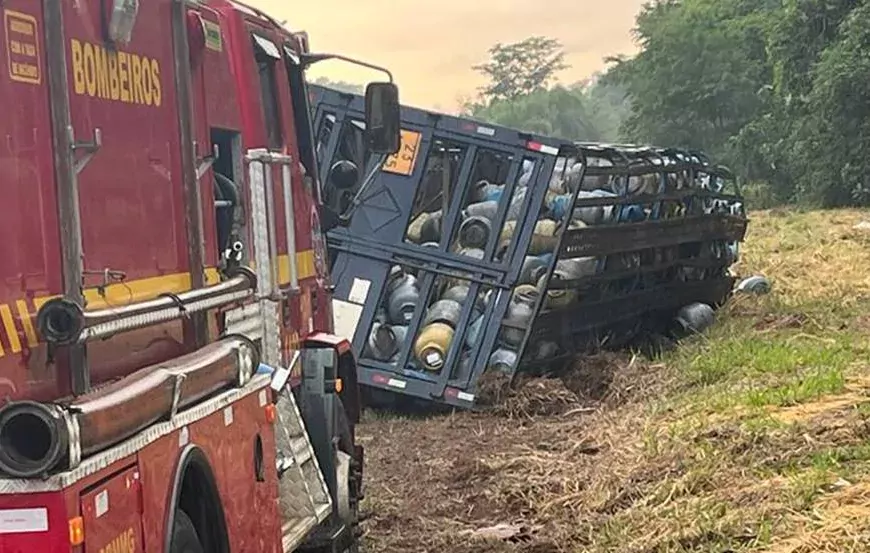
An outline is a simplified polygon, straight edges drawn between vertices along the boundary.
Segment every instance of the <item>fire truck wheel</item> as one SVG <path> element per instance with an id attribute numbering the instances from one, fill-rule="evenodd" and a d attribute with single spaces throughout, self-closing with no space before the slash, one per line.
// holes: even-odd
<path id="1" fill-rule="evenodd" d="M 170 548 L 170 553 L 204 553 L 204 550 L 199 540 L 194 524 L 186 513 L 179 508 L 175 513 L 172 538 Z"/>

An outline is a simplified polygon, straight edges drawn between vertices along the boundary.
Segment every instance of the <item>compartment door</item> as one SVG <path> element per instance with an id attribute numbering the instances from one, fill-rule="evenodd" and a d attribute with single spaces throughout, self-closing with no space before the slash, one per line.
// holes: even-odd
<path id="1" fill-rule="evenodd" d="M 137 467 L 131 467 L 112 477 L 104 483 L 82 495 L 80 505 L 85 531 L 85 553 L 121 552 L 126 553 L 141 553 L 145 551 L 144 537 L 141 524 L 142 510 L 140 473 Z M 148 550 L 155 551 L 162 549 L 162 544 L 151 543 Z"/>

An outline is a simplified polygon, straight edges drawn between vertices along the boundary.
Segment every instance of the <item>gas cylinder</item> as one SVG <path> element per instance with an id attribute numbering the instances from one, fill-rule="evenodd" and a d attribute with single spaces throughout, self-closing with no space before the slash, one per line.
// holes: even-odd
<path id="1" fill-rule="evenodd" d="M 414 345 L 414 352 L 415 356 L 425 369 L 432 371 L 439 371 L 443 366 L 451 343 L 454 335 L 454 330 L 449 325 L 442 323 L 434 323 L 422 329 L 417 338 Z"/>
<path id="2" fill-rule="evenodd" d="M 577 221 L 581 221 L 587 225 L 593 225 L 600 224 L 608 219 L 613 206 L 590 206 L 588 207 L 574 207 L 572 218 Z M 554 217 L 558 220 L 563 219 L 567 212 L 571 198 L 571 194 L 564 194 L 553 198 L 548 206 Z M 587 191 L 581 190 L 578 194 L 578 200 L 589 199 L 604 197 L 616 197 L 614 193 L 603 190 L 598 189 L 591 191 Z"/>
<path id="3" fill-rule="evenodd" d="M 422 241 L 423 228 L 429 220 L 435 214 L 427 212 L 423 212 L 413 219 L 408 228 L 406 235 L 409 240 L 415 243 L 421 243 Z"/>
<path id="4" fill-rule="evenodd" d="M 403 268 L 398 265 L 391 266 L 391 268 L 387 278 L 386 288 L 387 294 L 392 294 L 405 278 L 406 274 Z"/>
<path id="5" fill-rule="evenodd" d="M 547 208 L 556 220 L 560 220 L 564 218 L 570 206 L 572 196 L 569 194 L 564 194 L 560 195 L 553 195 L 551 198 L 548 194 L 546 201 Z"/>
<path id="6" fill-rule="evenodd" d="M 622 207 L 619 218 L 620 222 L 640 222 L 645 220 L 647 215 L 643 207 L 639 205 L 628 205 Z"/>
<path id="7" fill-rule="evenodd" d="M 577 291 L 573 289 L 557 289 L 553 288 L 546 291 L 546 295 L 545 306 L 550 309 L 558 309 L 566 307 L 575 301 L 578 295 Z M 564 273 L 554 272 L 550 282 L 566 280 Z M 546 287 L 547 283 L 545 279 L 547 275 L 543 275 L 537 285 L 538 290 L 542 290 Z"/>
<path id="8" fill-rule="evenodd" d="M 537 301 L 538 291 L 534 286 L 528 285 L 520 285 L 515 289 L 507 310 L 504 322 L 512 326 L 503 326 L 501 336 L 501 341 L 506 345 L 512 347 L 518 347 L 522 342 L 534 314 L 535 301 Z"/>
<path id="9" fill-rule="evenodd" d="M 507 211 L 506 220 L 511 221 L 516 220 L 522 212 L 527 191 L 527 187 L 517 187 L 515 190 Z"/>
<path id="10" fill-rule="evenodd" d="M 393 357 L 398 351 L 404 341 L 407 331 L 407 327 L 403 326 L 393 326 L 374 323 L 367 344 L 369 354 L 375 359 L 381 361 L 386 361 Z"/>
<path id="11" fill-rule="evenodd" d="M 488 361 L 487 369 L 508 374 L 512 373 L 517 362 L 517 353 L 511 350 L 503 348 L 500 348 L 493 352 Z"/>
<path id="12" fill-rule="evenodd" d="M 394 288 L 388 299 L 388 312 L 391 323 L 399 325 L 408 324 L 413 316 L 416 307 L 420 300 L 420 294 L 415 276 L 409 275 L 405 275 L 402 279 Z"/>
<path id="13" fill-rule="evenodd" d="M 554 274 L 559 275 L 562 280 L 573 280 L 578 279 L 595 274 L 597 266 L 597 258 L 593 257 L 578 257 L 580 258 L 562 259 L 557 262 Z"/>
<path id="14" fill-rule="evenodd" d="M 451 300 L 463 305 L 468 299 L 468 295 L 470 291 L 470 287 L 465 284 L 458 284 L 447 289 L 441 297 L 442 300 Z M 475 316 L 481 313 L 484 308 L 484 304 L 479 294 L 475 301 L 474 309 L 476 313 Z"/>
<path id="15" fill-rule="evenodd" d="M 498 210 L 499 204 L 495 201 L 483 201 L 481 202 L 473 203 L 467 206 L 464 211 L 464 214 L 469 217 L 473 217 L 475 216 L 487 218 L 491 221 L 494 220 Z"/>
<path id="16" fill-rule="evenodd" d="M 558 230 L 558 226 L 555 220 L 546 219 L 537 222 L 534 231 L 528 250 L 528 254 L 535 255 L 552 252 L 556 246 L 557 240 L 555 235 Z"/>
<path id="17" fill-rule="evenodd" d="M 764 276 L 756 275 L 742 280 L 736 287 L 736 291 L 762 295 L 769 293 L 772 287 L 770 282 Z"/>
<path id="18" fill-rule="evenodd" d="M 519 283 L 524 284 L 535 284 L 541 276 L 545 273 L 548 267 L 548 262 L 541 256 L 526 256 L 523 263 L 519 279 Z"/>
<path id="19" fill-rule="evenodd" d="M 474 184 L 469 192 L 469 196 L 476 202 L 485 201 L 487 187 L 492 186 L 486 179 L 481 179 Z"/>
<path id="20" fill-rule="evenodd" d="M 441 209 L 430 214 L 422 224 L 420 228 L 420 238 L 417 242 L 440 242 L 441 237 L 442 215 Z"/>
<path id="21" fill-rule="evenodd" d="M 482 191 L 480 199 L 482 201 L 494 201 L 499 202 L 503 196 L 504 192 L 504 185 L 487 184 Z"/>
<path id="22" fill-rule="evenodd" d="M 437 301 L 429 307 L 423 322 L 423 326 L 427 326 L 436 323 L 441 323 L 446 324 L 455 329 L 458 324 L 461 315 L 462 305 L 454 300 L 446 299 L 442 299 Z"/>
<path id="23" fill-rule="evenodd" d="M 687 335 L 695 333 L 701 333 L 715 322 L 715 313 L 712 307 L 703 303 L 692 303 L 681 308 L 675 319 L 678 326 L 678 333 Z"/>
<path id="24" fill-rule="evenodd" d="M 484 258 L 485 254 L 484 250 L 479 248 L 462 248 L 459 253 L 462 255 L 474 258 L 475 259 L 481 260 Z"/>
<path id="25" fill-rule="evenodd" d="M 488 241 L 492 231 L 492 225 L 491 220 L 483 216 L 475 215 L 464 219 L 460 226 L 458 233 L 458 237 L 459 245 L 464 248 L 477 248 L 481 249 L 486 247 Z"/>

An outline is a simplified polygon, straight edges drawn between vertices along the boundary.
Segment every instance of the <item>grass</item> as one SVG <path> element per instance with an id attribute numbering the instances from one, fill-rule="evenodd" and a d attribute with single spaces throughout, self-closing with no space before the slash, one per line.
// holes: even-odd
<path id="1" fill-rule="evenodd" d="M 584 377 L 607 373 L 608 391 L 590 398 L 579 388 L 555 381 L 532 383 L 520 417 L 508 410 L 487 414 L 460 413 L 429 419 L 370 417 L 358 432 L 367 449 L 366 552 L 554 552 L 701 553 L 750 552 L 793 553 L 870 551 L 870 232 L 852 228 L 870 212 L 848 211 L 795 212 L 776 210 L 754 213 L 737 272 L 742 275 L 763 274 L 773 281 L 773 293 L 763 297 L 735 296 L 709 334 L 682 343 L 678 349 L 651 363 L 627 356 L 611 356 L 587 362 Z M 545 410 L 546 398 L 557 398 L 558 409 Z M 504 531 L 498 538 L 485 529 L 501 524 Z"/>

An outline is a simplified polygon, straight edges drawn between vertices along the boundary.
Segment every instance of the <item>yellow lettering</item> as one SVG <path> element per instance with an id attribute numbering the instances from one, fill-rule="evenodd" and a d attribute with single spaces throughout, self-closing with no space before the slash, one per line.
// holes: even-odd
<path id="1" fill-rule="evenodd" d="M 35 45 L 28 43 L 24 45 L 24 54 L 30 57 L 35 57 L 36 55 L 36 49 Z"/>
<path id="2" fill-rule="evenodd" d="M 95 49 L 97 90 L 97 95 L 101 98 L 106 100 L 109 96 L 109 79 L 108 58 L 106 49 L 100 46 Z"/>
<path id="3" fill-rule="evenodd" d="M 146 105 L 151 106 L 153 101 L 152 94 L 152 77 L 149 60 L 148 58 L 142 58 L 141 75 L 141 86 L 144 102 Z"/>
<path id="4" fill-rule="evenodd" d="M 129 82 L 128 72 L 129 54 L 123 52 L 119 52 L 118 57 L 118 64 L 120 80 L 120 100 L 123 102 L 129 102 L 130 98 L 128 86 Z"/>
<path id="5" fill-rule="evenodd" d="M 134 528 L 130 528 L 118 535 L 107 544 L 100 549 L 98 553 L 134 553 L 136 550 L 136 538 Z"/>
<path id="6" fill-rule="evenodd" d="M 108 58 L 109 72 L 109 84 L 110 98 L 117 101 L 120 97 L 120 84 L 118 70 L 118 56 L 116 52 L 109 52 Z"/>
<path id="7" fill-rule="evenodd" d="M 152 94 L 154 105 L 158 107 L 161 105 L 162 93 L 160 79 L 160 70 L 158 62 L 157 59 L 151 60 Z"/>
<path id="8" fill-rule="evenodd" d="M 81 44 L 78 40 L 72 39 L 71 45 L 72 68 L 74 88 L 75 93 L 80 95 L 85 93 L 85 82 L 82 58 L 82 48 Z"/>
<path id="9" fill-rule="evenodd" d="M 20 54 L 22 49 L 21 44 L 21 43 L 15 40 L 11 40 L 10 43 L 10 51 L 15 54 Z"/>
<path id="10" fill-rule="evenodd" d="M 160 66 L 157 60 L 131 53 L 109 50 L 100 45 L 71 39 L 70 43 L 73 86 L 76 94 L 136 104 L 160 107 L 162 103 L 162 89 L 160 77 Z M 13 73 L 17 71 L 38 76 L 39 70 L 38 66 L 14 62 L 9 66 Z M 11 43 L 10 51 L 16 49 L 25 50 L 32 45 L 24 43 Z"/>
<path id="11" fill-rule="evenodd" d="M 87 93 L 90 97 L 96 95 L 96 66 L 93 46 L 89 43 L 85 43 L 83 47 L 83 58 L 84 74 Z"/>
<path id="12" fill-rule="evenodd" d="M 131 55 L 131 70 L 132 98 L 133 102 L 139 104 L 143 103 L 142 98 L 141 67 L 142 59 L 136 55 Z"/>

